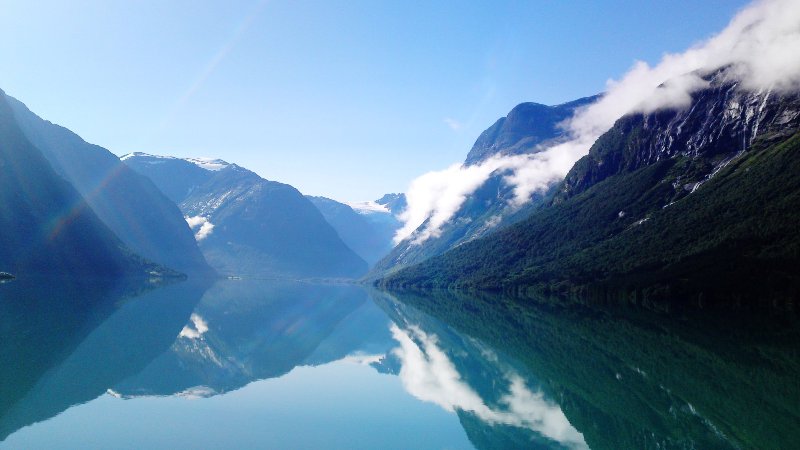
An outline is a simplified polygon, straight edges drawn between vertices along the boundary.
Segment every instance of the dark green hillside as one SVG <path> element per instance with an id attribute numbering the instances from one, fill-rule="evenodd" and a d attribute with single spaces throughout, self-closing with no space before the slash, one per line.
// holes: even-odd
<path id="1" fill-rule="evenodd" d="M 778 98 L 759 111 L 758 122 L 745 122 L 751 113 L 744 107 L 740 117 L 723 122 L 717 114 L 732 96 L 740 95 L 739 103 L 756 102 L 728 86 L 698 93 L 696 107 L 689 112 L 664 112 L 648 116 L 632 116 L 621 120 L 594 145 L 589 155 L 575 165 L 550 206 L 537 211 L 530 218 L 497 234 L 461 246 L 443 255 L 383 280 L 382 285 L 549 291 L 587 295 L 595 298 L 616 297 L 650 300 L 675 298 L 706 300 L 725 297 L 727 302 L 747 297 L 793 299 L 800 290 L 800 231 L 800 137 L 797 133 L 797 97 Z M 750 141 L 746 152 L 741 144 Z"/>
<path id="2" fill-rule="evenodd" d="M 693 161 L 683 158 L 668 159 L 634 171 L 609 178 L 570 199 L 540 211 L 524 222 L 492 237 L 465 245 L 443 256 L 404 271 L 384 281 L 385 285 L 453 286 L 497 289 L 506 288 L 527 288 L 590 292 L 595 295 L 616 295 L 665 296 L 678 293 L 759 294 L 765 289 L 791 297 L 800 282 L 800 235 L 796 226 L 800 221 L 800 134 L 783 143 L 757 150 L 733 162 L 695 192 L 670 205 L 676 195 L 672 185 L 678 175 L 692 169 Z"/>

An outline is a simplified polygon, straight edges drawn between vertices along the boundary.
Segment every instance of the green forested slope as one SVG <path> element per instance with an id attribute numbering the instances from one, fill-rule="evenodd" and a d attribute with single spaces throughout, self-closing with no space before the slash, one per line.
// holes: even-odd
<path id="1" fill-rule="evenodd" d="M 800 283 L 800 232 L 800 134 L 776 143 L 757 140 L 748 151 L 732 161 L 693 193 L 685 193 L 674 187 L 694 171 L 704 172 L 700 166 L 711 164 L 709 159 L 678 156 L 610 176 L 580 193 L 540 210 L 525 221 L 493 236 L 473 242 L 381 281 L 384 286 L 459 287 L 490 289 L 551 290 L 597 296 L 656 298 L 689 295 L 699 299 L 720 296 L 730 299 L 752 296 L 793 298 Z"/>

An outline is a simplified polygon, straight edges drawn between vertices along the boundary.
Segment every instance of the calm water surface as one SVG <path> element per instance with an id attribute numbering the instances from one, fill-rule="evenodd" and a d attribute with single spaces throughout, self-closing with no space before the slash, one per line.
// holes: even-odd
<path id="1" fill-rule="evenodd" d="M 23 279 L 0 285 L 0 448 L 21 448 L 368 448 L 429 449 L 550 448 L 790 448 L 800 441 L 800 361 L 796 324 L 786 314 L 741 324 L 725 315 L 653 314 L 629 307 L 588 308 L 488 295 L 472 296 L 447 293 L 393 294 L 357 287 L 243 280 L 208 283 L 188 281 L 159 287 L 99 280 L 79 284 L 65 280 Z"/>

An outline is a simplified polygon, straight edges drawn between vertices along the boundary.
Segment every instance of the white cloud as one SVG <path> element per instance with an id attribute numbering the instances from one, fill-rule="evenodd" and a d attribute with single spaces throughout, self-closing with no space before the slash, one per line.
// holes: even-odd
<path id="1" fill-rule="evenodd" d="M 493 158 L 480 165 L 464 166 L 459 164 L 453 165 L 441 171 L 435 171 L 424 174 L 413 181 L 406 193 L 406 198 L 409 205 L 399 216 L 405 225 L 396 233 L 395 241 L 398 242 L 410 236 L 423 222 L 428 221 L 428 225 L 415 236 L 415 242 L 419 243 L 429 238 L 438 236 L 441 228 L 455 213 L 467 197 L 483 184 L 490 174 L 501 166 L 499 158 Z"/>
<path id="2" fill-rule="evenodd" d="M 422 330 L 413 327 L 406 331 L 400 329 L 396 324 L 391 324 L 391 333 L 401 346 L 394 350 L 401 363 L 399 377 L 405 389 L 418 399 L 433 403 L 448 411 L 461 410 L 471 412 L 488 424 L 503 424 L 526 428 L 559 442 L 570 448 L 588 448 L 581 433 L 572 426 L 558 405 L 546 399 L 542 392 L 533 392 L 526 385 L 525 381 L 517 374 L 510 372 L 506 375 L 510 390 L 498 400 L 503 409 L 489 406 L 472 387 L 465 382 L 448 356 L 438 345 L 436 336 L 426 334 Z"/>
<path id="3" fill-rule="evenodd" d="M 214 224 L 209 221 L 206 217 L 200 216 L 191 217 L 185 217 L 186 222 L 193 231 L 198 228 L 195 234 L 195 238 L 198 242 L 204 239 L 213 232 Z"/>
<path id="4" fill-rule="evenodd" d="M 459 121 L 455 119 L 451 118 L 447 117 L 449 118 L 444 118 L 443 120 L 447 126 L 451 128 L 452 130 L 456 131 L 460 130 L 463 126 L 463 124 Z"/>
<path id="5" fill-rule="evenodd" d="M 473 193 L 497 170 L 507 171 L 504 181 L 515 188 L 510 207 L 518 207 L 528 201 L 533 193 L 546 189 L 551 184 L 562 179 L 577 160 L 587 154 L 592 144 L 623 115 L 638 112 L 648 113 L 663 108 L 684 108 L 691 102 L 691 94 L 708 84 L 694 72 L 711 71 L 730 66 L 731 73 L 745 89 L 786 91 L 800 88 L 800 0 L 765 0 L 755 2 L 737 14 L 722 32 L 680 54 L 666 54 L 655 67 L 639 60 L 619 81 L 609 80 L 605 94 L 598 101 L 580 110 L 563 124 L 568 141 L 534 155 L 493 158 L 477 166 L 454 165 L 444 170 L 426 173 L 412 182 L 407 192 L 408 208 L 402 216 L 404 226 L 395 237 L 396 242 L 412 237 L 414 244 L 439 235 L 442 226 L 452 218 L 467 197 Z"/>

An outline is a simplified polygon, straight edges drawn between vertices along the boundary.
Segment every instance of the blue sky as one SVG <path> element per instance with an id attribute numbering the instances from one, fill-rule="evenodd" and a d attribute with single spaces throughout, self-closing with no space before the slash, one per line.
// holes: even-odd
<path id="1" fill-rule="evenodd" d="M 481 131 L 522 101 L 558 104 L 602 91 L 607 79 L 619 77 L 638 59 L 654 63 L 666 52 L 678 52 L 722 29 L 745 0 L 663 1 L 392 2 L 364 1 L 323 2 L 250 0 L 215 2 L 146 0 L 126 2 L 108 0 L 36 1 L 0 0 L 0 87 L 39 114 L 120 155 L 133 151 L 180 156 L 214 156 L 248 167 L 266 178 L 289 183 L 308 194 L 323 195 L 342 200 L 364 200 L 403 190 L 416 175 L 461 161 Z"/>

